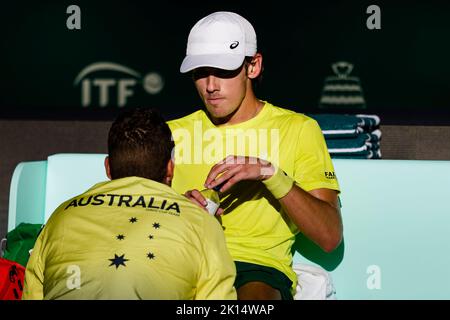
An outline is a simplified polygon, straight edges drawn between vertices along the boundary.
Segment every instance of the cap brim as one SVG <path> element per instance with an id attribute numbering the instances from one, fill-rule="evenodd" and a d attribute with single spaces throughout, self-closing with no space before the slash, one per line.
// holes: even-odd
<path id="1" fill-rule="evenodd" d="M 245 57 L 244 55 L 230 54 L 226 54 L 222 55 L 189 55 L 185 57 L 181 65 L 180 70 L 181 73 L 185 73 L 193 70 L 200 67 L 210 67 L 222 69 L 227 70 L 235 70 L 241 66 L 243 62 Z"/>

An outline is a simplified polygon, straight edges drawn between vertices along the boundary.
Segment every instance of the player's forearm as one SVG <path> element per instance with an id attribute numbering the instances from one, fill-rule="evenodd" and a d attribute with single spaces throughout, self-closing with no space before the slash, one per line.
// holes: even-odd
<path id="1" fill-rule="evenodd" d="M 340 243 L 342 239 L 342 224 L 339 209 L 327 202 L 315 197 L 294 184 L 292 188 L 287 195 L 278 200 L 290 218 L 304 235 L 321 247 L 324 251 L 329 252 L 335 249 Z"/>

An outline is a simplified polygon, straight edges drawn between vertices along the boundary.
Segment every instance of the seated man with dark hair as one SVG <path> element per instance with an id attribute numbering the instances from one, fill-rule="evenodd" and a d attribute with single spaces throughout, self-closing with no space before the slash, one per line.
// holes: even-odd
<path id="1" fill-rule="evenodd" d="M 223 231 L 218 221 L 184 197 L 178 194 L 170 187 L 174 166 L 171 156 L 173 145 L 169 128 L 157 111 L 148 109 L 134 109 L 120 115 L 111 126 L 108 139 L 108 156 L 105 160 L 106 172 L 111 181 L 99 183 L 84 193 L 69 200 L 59 206 L 52 215 L 38 238 L 26 269 L 23 299 L 236 299 L 236 292 L 233 286 L 235 275 L 235 267 L 226 247 Z"/>

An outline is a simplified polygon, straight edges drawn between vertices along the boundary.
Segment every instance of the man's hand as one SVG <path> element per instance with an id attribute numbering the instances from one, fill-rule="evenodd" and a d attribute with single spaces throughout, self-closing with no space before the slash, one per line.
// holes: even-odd
<path id="1" fill-rule="evenodd" d="M 183 195 L 185 196 L 192 202 L 200 207 L 206 211 L 208 210 L 206 208 L 207 204 L 206 200 L 204 197 L 200 192 L 199 190 L 195 189 L 191 190 L 189 190 Z M 222 215 L 224 210 L 222 208 L 218 208 L 215 215 Z"/>
<path id="2" fill-rule="evenodd" d="M 274 174 L 275 169 L 270 162 L 255 157 L 241 156 L 229 156 L 224 159 L 212 167 L 205 182 L 205 187 L 212 188 L 225 182 L 219 192 L 225 192 L 235 184 L 240 181 L 245 180 L 264 180 L 269 178 Z"/>

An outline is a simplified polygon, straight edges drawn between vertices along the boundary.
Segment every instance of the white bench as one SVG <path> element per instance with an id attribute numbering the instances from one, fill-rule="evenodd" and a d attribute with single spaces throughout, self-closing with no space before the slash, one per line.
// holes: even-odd
<path id="1" fill-rule="evenodd" d="M 333 160 L 341 188 L 342 213 L 344 225 L 344 241 L 333 253 L 325 253 L 301 235 L 296 238 L 294 262 L 318 264 L 330 272 L 334 281 L 337 299 L 450 299 L 450 199 L 450 161 L 359 160 L 340 160 Z M 44 223 L 56 207 L 64 201 L 83 192 L 96 183 L 107 179 L 103 168 L 104 154 L 57 154 L 49 157 L 47 161 L 25 162 L 18 165 L 14 173 L 11 186 L 8 230 L 12 229 L 21 222 Z"/>

